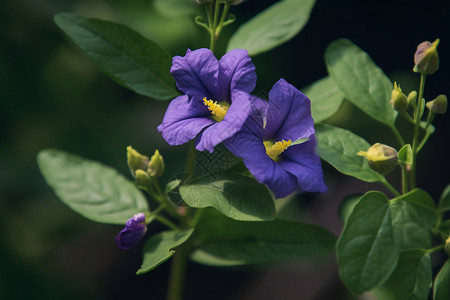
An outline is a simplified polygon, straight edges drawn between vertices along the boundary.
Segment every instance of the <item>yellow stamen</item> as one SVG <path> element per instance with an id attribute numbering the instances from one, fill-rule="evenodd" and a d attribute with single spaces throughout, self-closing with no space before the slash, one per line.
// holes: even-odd
<path id="1" fill-rule="evenodd" d="M 222 103 L 218 104 L 217 101 L 209 100 L 208 101 L 206 97 L 203 98 L 203 102 L 208 108 L 210 112 L 211 110 L 212 117 L 215 121 L 219 122 L 223 120 L 226 114 L 229 107 L 229 104 L 225 102 L 220 102 Z"/>
<path id="2" fill-rule="evenodd" d="M 290 140 L 287 141 L 283 140 L 275 143 L 271 141 L 266 141 L 265 140 L 264 145 L 266 148 L 266 153 L 272 160 L 277 161 L 279 160 L 279 155 L 282 153 L 291 145 L 292 141 Z"/>

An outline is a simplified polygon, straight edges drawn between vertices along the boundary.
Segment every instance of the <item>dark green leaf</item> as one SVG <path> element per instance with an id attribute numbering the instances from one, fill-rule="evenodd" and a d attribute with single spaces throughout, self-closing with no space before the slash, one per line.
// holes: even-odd
<path id="1" fill-rule="evenodd" d="M 442 194 L 440 198 L 439 207 L 440 211 L 442 211 L 442 212 L 450 210 L 450 185 L 447 185 Z"/>
<path id="2" fill-rule="evenodd" d="M 274 4 L 241 26 L 231 38 L 227 47 L 227 51 L 234 49 L 247 49 L 251 56 L 268 51 L 286 42 L 298 34 L 305 25 L 309 18 L 312 9 L 316 0 L 283 0 Z"/>
<path id="3" fill-rule="evenodd" d="M 187 241 L 195 229 L 187 229 L 189 230 L 177 231 L 168 231 L 162 232 L 152 236 L 145 244 L 143 248 L 143 262 L 140 268 L 136 274 L 140 275 L 148 272 L 159 266 L 159 265 L 167 260 L 172 257 L 175 252 L 173 249 Z"/>
<path id="4" fill-rule="evenodd" d="M 390 105 L 390 98 L 393 87 L 391 82 L 379 67 L 376 66 L 368 55 L 350 41 L 345 39 L 340 39 L 331 43 L 326 50 L 325 55 L 325 60 L 329 73 L 345 96 L 350 101 L 373 118 L 393 128 L 397 113 Z"/>
<path id="5" fill-rule="evenodd" d="M 316 127 L 317 151 L 321 158 L 329 163 L 342 173 L 348 175 L 352 176 L 367 182 L 374 182 L 383 180 L 385 178 L 373 170 L 369 166 L 367 160 L 363 157 L 357 155 L 357 152 L 362 150 L 366 151 L 370 146 L 364 139 L 347 130 L 329 125 L 321 124 L 317 124 Z"/>
<path id="6" fill-rule="evenodd" d="M 332 252 L 335 244 L 335 236 L 327 230 L 318 226 L 300 222 L 276 220 L 264 222 L 245 222 L 232 220 L 208 208 L 203 214 L 196 231 L 196 244 L 198 245 L 192 254 L 192 260 L 209 265 L 221 266 L 244 265 L 310 257 Z"/>
<path id="7" fill-rule="evenodd" d="M 261 221 L 273 219 L 275 214 L 275 205 L 273 200 L 265 185 L 259 183 L 252 178 L 236 173 L 222 173 L 215 176 L 204 176 L 194 180 L 187 185 L 180 186 L 180 194 L 184 201 L 191 207 L 198 208 L 213 207 L 225 215 L 236 220 L 249 221 Z"/>
<path id="8" fill-rule="evenodd" d="M 174 83 L 174 79 L 170 73 L 171 57 L 157 44 L 124 25 L 102 20 L 86 18 L 67 13 L 60 13 L 55 16 L 55 22 L 98 66 L 103 72 L 119 84 L 132 90 L 139 94 L 162 100 L 171 99 L 178 95 Z"/>
<path id="9" fill-rule="evenodd" d="M 433 293 L 434 297 L 432 298 L 435 300 L 446 300 L 450 299 L 450 259 L 448 259 L 443 266 L 437 275 L 434 282 Z"/>
<path id="10" fill-rule="evenodd" d="M 391 213 L 387 197 L 383 193 L 373 191 L 365 194 L 354 208 L 345 226 L 337 245 L 337 253 L 338 261 L 340 266 L 339 270 L 341 278 L 345 285 L 353 292 L 359 294 L 369 290 L 384 282 L 389 276 L 394 269 L 398 259 L 399 251 L 398 243 L 395 237 L 391 219 Z"/>
<path id="11" fill-rule="evenodd" d="M 319 80 L 308 86 L 302 89 L 302 91 L 311 101 L 311 112 L 315 123 L 321 122 L 331 117 L 338 111 L 342 104 L 344 99 L 344 96 L 337 86 L 333 79 L 329 76 Z"/>
<path id="12" fill-rule="evenodd" d="M 113 169 L 96 162 L 84 159 L 80 157 L 58 150 L 48 149 L 40 152 L 37 159 L 39 167 L 47 183 L 52 187 L 59 198 L 72 209 L 87 218 L 96 222 L 112 224 L 123 224 L 135 214 L 139 212 L 146 212 L 149 210 L 146 199 L 133 183 L 127 180 Z"/>
<path id="13" fill-rule="evenodd" d="M 432 284 L 432 272 L 430 255 L 424 250 L 414 249 L 400 252 L 399 259 L 396 268 L 386 283 L 396 297 L 397 300 L 424 300 L 428 299 L 428 295 Z"/>
<path id="14" fill-rule="evenodd" d="M 410 144 L 406 144 L 399 150 L 398 154 L 398 158 L 399 162 L 401 162 L 407 165 L 411 165 L 413 161 L 412 149 Z"/>
<path id="15" fill-rule="evenodd" d="M 445 220 L 447 221 L 442 222 L 439 227 L 439 230 L 446 236 L 443 236 L 444 239 L 448 237 L 449 235 L 450 237 L 450 220 Z"/>

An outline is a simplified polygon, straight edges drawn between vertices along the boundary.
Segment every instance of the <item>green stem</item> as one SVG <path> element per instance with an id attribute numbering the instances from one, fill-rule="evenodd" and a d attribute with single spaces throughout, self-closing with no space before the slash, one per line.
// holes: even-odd
<path id="1" fill-rule="evenodd" d="M 414 119 L 415 123 L 414 130 L 413 147 L 412 148 L 413 156 L 413 160 L 411 168 L 410 177 L 411 189 L 414 189 L 416 186 L 416 176 L 417 156 L 419 143 L 418 138 L 419 140 L 419 126 L 422 115 L 422 105 L 426 76 L 425 74 L 421 74 L 419 91 L 418 96 L 418 102 L 417 106 L 415 110 Z"/>
<path id="2" fill-rule="evenodd" d="M 185 169 L 184 181 L 188 181 L 193 175 L 194 174 L 195 162 L 196 152 L 197 152 L 195 148 L 195 142 L 193 141 L 192 140 L 189 144 L 189 146 L 186 164 Z"/>
<path id="3" fill-rule="evenodd" d="M 404 163 L 400 164 L 402 172 L 402 194 L 406 194 L 408 190 L 408 174 L 407 167 Z"/>
<path id="4" fill-rule="evenodd" d="M 438 246 L 437 246 L 433 248 L 432 248 L 425 251 L 430 254 L 440 250 L 444 249 L 444 245 L 440 245 Z"/>
<path id="5" fill-rule="evenodd" d="M 187 242 L 176 248 L 175 253 L 172 259 L 172 263 L 170 273 L 168 289 L 167 294 L 167 300 L 181 300 L 185 283 L 185 278 L 187 262 L 189 251 L 189 242 Z"/>
<path id="6" fill-rule="evenodd" d="M 401 196 L 401 194 L 387 181 L 384 177 L 380 182 L 387 188 L 397 197 Z"/>
<path id="7" fill-rule="evenodd" d="M 155 215 L 151 215 L 155 218 L 154 219 L 170 228 L 174 230 L 179 230 L 179 227 L 169 220 L 159 215 Z"/>
<path id="8" fill-rule="evenodd" d="M 415 125 L 415 122 L 413 118 L 404 110 L 402 111 L 400 111 L 400 115 L 401 115 L 407 120 L 411 123 Z"/>
<path id="9" fill-rule="evenodd" d="M 405 142 L 400 133 L 395 126 L 393 126 L 391 127 L 399 142 L 402 146 L 406 143 Z"/>
<path id="10" fill-rule="evenodd" d="M 215 33 L 215 38 L 217 39 L 220 34 L 221 31 L 223 27 L 224 22 L 228 14 L 229 9 L 231 4 L 229 3 L 231 2 L 226 2 L 225 5 L 224 10 L 223 8 L 222 14 Z"/>

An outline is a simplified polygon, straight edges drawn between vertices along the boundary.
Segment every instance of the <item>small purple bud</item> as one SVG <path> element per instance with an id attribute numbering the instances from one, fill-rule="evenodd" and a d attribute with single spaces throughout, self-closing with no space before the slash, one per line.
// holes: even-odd
<path id="1" fill-rule="evenodd" d="M 147 230 L 147 227 L 145 223 L 145 219 L 146 217 L 144 212 L 136 214 L 126 222 L 125 228 L 116 236 L 115 241 L 119 248 L 126 250 L 131 248 L 138 244 L 140 240 L 145 234 Z"/>

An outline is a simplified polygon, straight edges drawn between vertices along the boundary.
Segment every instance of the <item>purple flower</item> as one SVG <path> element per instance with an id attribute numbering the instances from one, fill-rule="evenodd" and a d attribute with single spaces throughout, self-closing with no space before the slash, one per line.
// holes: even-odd
<path id="1" fill-rule="evenodd" d="M 225 145 L 237 156 L 242 158 L 244 163 L 256 180 L 267 185 L 277 198 L 284 197 L 297 190 L 312 192 L 325 192 L 327 188 L 324 182 L 320 158 L 315 153 L 316 142 L 314 135 L 314 122 L 311 116 L 310 101 L 307 97 L 283 79 L 280 79 L 273 87 L 269 94 L 269 102 L 259 100 L 255 106 L 254 112 L 246 124 L 245 128 L 233 137 L 225 141 Z M 307 142 L 300 142 L 303 138 Z"/>
<path id="2" fill-rule="evenodd" d="M 145 234 L 147 230 L 147 227 L 145 223 L 145 217 L 146 219 L 145 213 L 137 213 L 132 218 L 127 221 L 124 229 L 116 236 L 115 241 L 119 248 L 126 250 L 131 248 L 135 246 Z"/>
<path id="3" fill-rule="evenodd" d="M 183 144 L 193 139 L 198 135 L 196 142 L 196 149 L 200 151 L 207 150 L 211 153 L 215 146 L 237 133 L 243 126 L 251 110 L 251 103 L 255 97 L 248 94 L 254 89 L 256 82 L 255 68 L 246 50 L 236 49 L 227 53 L 218 61 L 209 49 L 199 49 L 194 51 L 188 50 L 184 57 L 177 56 L 173 58 L 171 72 L 175 79 L 178 89 L 185 94 L 172 100 L 167 109 L 162 122 L 158 127 L 158 131 L 162 133 L 163 138 L 171 145 L 178 145 Z"/>

